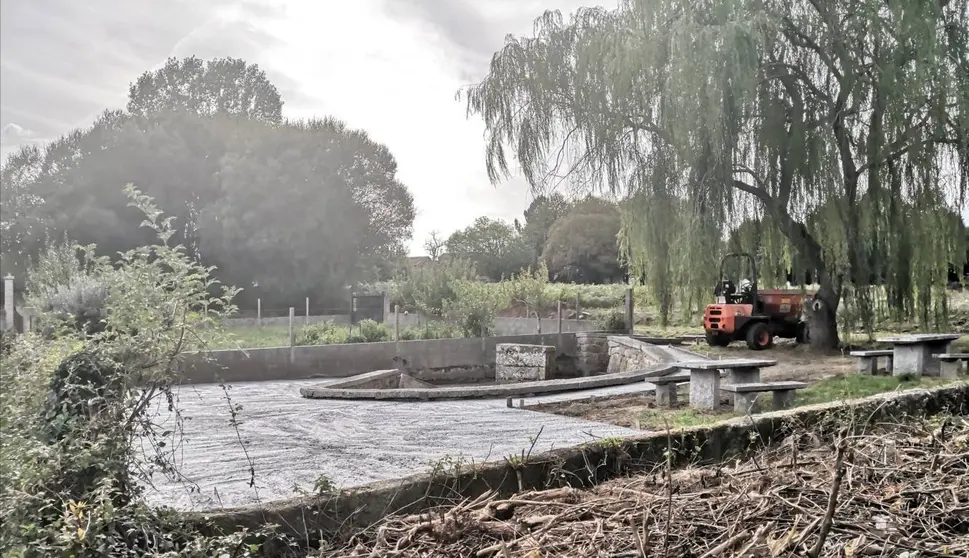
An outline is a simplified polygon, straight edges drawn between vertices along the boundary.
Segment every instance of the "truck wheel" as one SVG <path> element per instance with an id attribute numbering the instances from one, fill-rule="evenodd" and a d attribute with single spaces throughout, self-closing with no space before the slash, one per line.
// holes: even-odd
<path id="1" fill-rule="evenodd" d="M 730 338 L 727 336 L 719 333 L 713 332 L 706 332 L 705 337 L 707 344 L 712 347 L 727 347 L 730 343 Z"/>
<path id="2" fill-rule="evenodd" d="M 769 327 L 765 323 L 759 322 L 754 324 L 748 329 L 746 337 L 746 342 L 749 348 L 753 350 L 764 350 L 772 347 L 774 339 Z"/>

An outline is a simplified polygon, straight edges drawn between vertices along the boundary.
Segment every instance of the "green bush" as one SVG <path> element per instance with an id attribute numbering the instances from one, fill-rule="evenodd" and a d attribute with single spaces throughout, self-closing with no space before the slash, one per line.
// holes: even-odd
<path id="1" fill-rule="evenodd" d="M 340 344 L 346 343 L 349 331 L 347 326 L 338 326 L 330 322 L 324 322 L 305 326 L 297 332 L 294 345 L 301 346 Z"/>
<path id="2" fill-rule="evenodd" d="M 604 325 L 606 330 L 612 332 L 624 332 L 628 330 L 624 313 L 618 311 L 609 314 L 605 321 Z"/>
<path id="3" fill-rule="evenodd" d="M 155 473 L 178 477 L 177 441 L 183 421 L 168 421 L 163 430 L 156 414 L 158 407 L 177 413 L 177 396 L 170 387 L 178 378 L 178 362 L 185 353 L 204 349 L 203 330 L 208 340 L 218 335 L 220 321 L 233 313 L 235 289 L 223 289 L 180 247 L 168 246 L 173 226 L 144 195 L 129 187 L 131 202 L 145 213 L 147 226 L 156 231 L 159 243 L 124 253 L 118 263 L 99 257 L 77 274 L 56 274 L 33 294 L 84 291 L 78 284 L 103 286 L 103 329 L 93 332 L 58 328 L 48 338 L 28 333 L 9 346 L 4 357 L 0 393 L 0 501 L 0 555 L 13 557 L 68 556 L 86 558 L 109 556 L 254 556 L 263 542 L 288 543 L 267 531 L 208 538 L 172 512 L 146 505 L 143 490 Z M 58 306 L 51 304 L 40 317 L 45 321 L 57 319 Z M 210 311 L 206 316 L 190 310 L 204 306 Z"/>
<path id="4" fill-rule="evenodd" d="M 377 342 L 390 341 L 392 337 L 391 331 L 385 324 L 377 322 L 371 319 L 367 319 L 360 321 L 357 325 L 359 337 L 363 339 L 363 342 Z"/>

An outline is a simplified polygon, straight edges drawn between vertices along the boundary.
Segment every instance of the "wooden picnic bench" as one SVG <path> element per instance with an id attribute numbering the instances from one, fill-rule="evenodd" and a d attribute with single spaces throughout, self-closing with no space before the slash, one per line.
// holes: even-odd
<path id="1" fill-rule="evenodd" d="M 955 378 L 969 370 L 965 370 L 969 364 L 969 353 L 942 353 L 934 356 L 940 361 L 940 376 L 944 378 Z"/>
<path id="2" fill-rule="evenodd" d="M 940 354 L 948 353 L 948 349 L 952 342 L 959 338 L 959 334 L 915 334 L 877 339 L 878 343 L 891 343 L 893 352 L 893 375 L 898 376 L 941 376 L 941 361 L 934 357 Z"/>
<path id="3" fill-rule="evenodd" d="M 858 358 L 858 373 L 866 375 L 876 375 L 878 372 L 878 358 L 887 358 L 886 370 L 889 375 L 893 373 L 893 359 L 894 352 L 891 348 L 886 350 L 867 350 L 851 351 L 848 355 Z"/>
<path id="4" fill-rule="evenodd" d="M 721 390 L 735 394 L 734 409 L 735 413 L 754 413 L 759 412 L 759 394 L 769 392 L 773 393 L 772 410 L 779 410 L 787 409 L 793 406 L 795 391 L 807 387 L 807 383 L 792 381 L 778 381 L 780 382 L 726 384 L 721 386 Z"/>
<path id="5" fill-rule="evenodd" d="M 690 386 L 690 406 L 700 409 L 711 410 L 716 410 L 720 409 L 721 371 L 726 373 L 726 384 L 760 383 L 760 369 L 777 365 L 776 360 L 741 359 L 731 360 L 700 360 L 683 362 L 676 364 L 681 370 L 688 371 Z"/>

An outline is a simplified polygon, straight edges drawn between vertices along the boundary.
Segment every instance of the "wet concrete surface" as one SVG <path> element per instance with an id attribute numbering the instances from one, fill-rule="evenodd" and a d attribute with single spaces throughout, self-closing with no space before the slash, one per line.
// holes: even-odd
<path id="1" fill-rule="evenodd" d="M 179 408 L 185 419 L 182 437 L 177 441 L 176 463 L 183 480 L 176 482 L 156 477 L 147 497 L 151 503 L 187 510 L 215 509 L 297 497 L 298 490 L 311 491 L 321 474 L 341 489 L 428 471 L 443 459 L 474 461 L 498 460 L 528 451 L 537 435 L 532 453 L 571 446 L 601 438 L 637 434 L 636 430 L 506 406 L 505 399 L 426 402 L 390 402 L 306 399 L 299 395 L 299 387 L 326 383 L 318 379 L 302 381 L 238 383 L 229 388 L 229 400 L 219 385 L 208 384 L 179 387 Z M 569 399 L 652 389 L 645 381 L 628 386 L 618 386 L 557 395 Z M 237 427 L 233 427 L 229 401 L 238 408 L 236 415 Z M 671 351 L 671 360 L 682 360 L 684 355 Z M 170 428 L 175 419 L 168 417 L 163 428 Z"/>
<path id="2" fill-rule="evenodd" d="M 181 483 L 154 478 L 155 489 L 149 492 L 149 501 L 181 509 L 212 509 L 296 497 L 296 487 L 309 491 L 322 473 L 338 487 L 349 487 L 431 470 L 434 463 L 446 458 L 480 461 L 499 460 L 528 449 L 540 431 L 533 453 L 590 441 L 596 438 L 629 435 L 636 431 L 608 425 L 520 409 L 507 409 L 505 400 L 485 400 L 426 402 L 373 402 L 302 399 L 298 387 L 320 384 L 320 379 L 301 382 L 273 382 L 233 384 L 230 393 L 232 403 L 243 407 L 237 412 L 238 430 L 231 425 L 230 407 L 219 385 L 202 385 L 181 387 L 179 408 L 186 419 L 177 454 L 178 469 L 185 478 Z M 248 486 L 254 475 L 255 486 Z M 250 476 L 250 461 L 255 474 Z"/>

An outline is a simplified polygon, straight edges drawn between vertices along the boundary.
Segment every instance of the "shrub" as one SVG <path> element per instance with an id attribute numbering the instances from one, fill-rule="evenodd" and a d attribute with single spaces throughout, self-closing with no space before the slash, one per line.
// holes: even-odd
<path id="1" fill-rule="evenodd" d="M 0 403 L 0 476 L 5 480 L 0 487 L 0 553 L 4 556 L 242 556 L 254 553 L 243 536 L 206 537 L 168 511 L 150 508 L 143 500 L 143 488 L 155 473 L 177 476 L 176 441 L 182 420 L 159 422 L 175 425 L 172 431 L 161 431 L 155 415 L 159 406 L 177 414 L 177 396 L 170 387 L 177 378 L 178 363 L 185 352 L 201 349 L 203 328 L 208 339 L 219 335 L 219 322 L 236 310 L 231 302 L 237 290 L 220 288 L 209 276 L 210 269 L 199 266 L 181 248 L 167 245 L 173 233 L 170 220 L 159 220 L 160 213 L 147 198 L 129 186 L 127 190 L 133 204 L 146 214 L 145 224 L 157 232 L 159 244 L 123 253 L 117 264 L 104 258 L 92 259 L 82 273 L 51 279 L 33 293 L 85 292 L 76 286 L 84 275 L 105 289 L 100 331 L 57 330 L 49 339 L 26 333 L 5 354 Z M 41 318 L 57 320 L 55 304 Z M 264 541 L 272 535 L 268 531 L 257 533 L 254 542 Z M 202 305 L 210 311 L 205 315 L 196 312 Z M 138 458 L 141 451 L 152 452 L 144 459 Z"/>
<path id="2" fill-rule="evenodd" d="M 324 322 L 305 326 L 298 331 L 295 340 L 295 345 L 302 346 L 336 344 L 346 343 L 349 332 L 347 326 L 338 326 L 331 322 Z"/>
<path id="3" fill-rule="evenodd" d="M 616 311 L 609 314 L 607 317 L 604 325 L 607 331 L 614 332 L 621 332 L 628 331 L 625 316 L 623 312 Z"/>
<path id="4" fill-rule="evenodd" d="M 358 330 L 358 335 L 366 342 L 377 342 L 390 341 L 392 336 L 390 329 L 385 324 L 377 322 L 371 319 L 366 319 L 359 322 L 357 326 Z"/>

